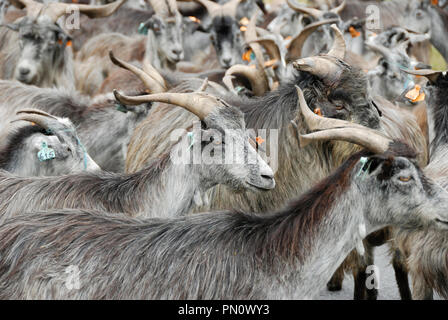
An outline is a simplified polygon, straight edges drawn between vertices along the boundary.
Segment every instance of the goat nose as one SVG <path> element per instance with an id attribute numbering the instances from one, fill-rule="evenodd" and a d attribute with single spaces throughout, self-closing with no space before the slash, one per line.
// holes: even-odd
<path id="1" fill-rule="evenodd" d="M 181 49 L 173 49 L 172 52 L 174 55 L 179 56 L 182 54 L 183 50 Z"/>
<path id="2" fill-rule="evenodd" d="M 20 68 L 19 70 L 20 74 L 24 76 L 30 73 L 30 69 L 26 68 Z"/>
<path id="3" fill-rule="evenodd" d="M 225 66 L 230 66 L 231 62 L 232 59 L 230 58 L 223 58 L 222 61 Z"/>

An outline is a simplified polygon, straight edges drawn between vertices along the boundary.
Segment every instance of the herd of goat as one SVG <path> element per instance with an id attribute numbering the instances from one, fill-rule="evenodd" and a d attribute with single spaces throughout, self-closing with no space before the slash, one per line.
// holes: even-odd
<path id="1" fill-rule="evenodd" d="M 374 265 L 374 247 L 387 244 L 401 299 L 432 299 L 435 293 L 448 300 L 448 95 L 448 73 L 431 68 L 431 53 L 435 49 L 448 62 L 448 1 L 410 0 L 373 1 L 337 0 L 299 2 L 274 0 L 115 0 L 70 1 L 0 0 L 0 273 L 0 299 L 314 299 L 324 290 L 340 291 L 346 272 L 354 275 L 354 299 L 377 299 L 378 289 L 367 285 L 367 267 Z M 67 269 L 77 267 L 79 286 L 67 286 Z"/>

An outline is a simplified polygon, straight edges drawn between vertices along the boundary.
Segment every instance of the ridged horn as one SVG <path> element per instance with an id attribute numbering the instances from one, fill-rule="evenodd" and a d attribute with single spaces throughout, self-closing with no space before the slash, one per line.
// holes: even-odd
<path id="1" fill-rule="evenodd" d="M 157 93 L 166 92 L 166 87 L 164 82 L 161 83 L 149 74 L 133 65 L 122 60 L 114 56 L 113 52 L 109 50 L 109 56 L 111 60 L 114 64 L 131 72 L 135 74 L 144 84 L 146 88 L 150 90 L 151 93 Z M 159 76 L 161 75 L 156 72 Z"/>
<path id="2" fill-rule="evenodd" d="M 346 0 L 343 0 L 341 4 L 340 5 L 336 7 L 331 9 L 330 12 L 334 13 L 339 15 L 345 7 L 346 5 Z"/>
<path id="3" fill-rule="evenodd" d="M 328 19 L 313 23 L 302 29 L 300 33 L 296 37 L 291 40 L 288 51 L 288 56 L 290 60 L 293 60 L 301 58 L 303 46 L 305 42 L 311 34 L 321 26 L 324 25 L 333 23 L 338 22 L 338 19 Z"/>
<path id="4" fill-rule="evenodd" d="M 197 92 L 193 93 L 162 93 L 137 96 L 128 96 L 121 94 L 116 90 L 114 88 L 113 92 L 117 100 L 121 103 L 129 105 L 134 105 L 151 102 L 160 102 L 177 105 L 191 112 L 196 115 L 202 120 L 210 114 L 214 110 L 220 106 L 225 106 L 222 102 L 209 94 Z"/>
<path id="5" fill-rule="evenodd" d="M 300 5 L 296 3 L 292 0 L 287 0 L 287 3 L 290 8 L 298 12 L 299 12 L 310 15 L 311 16 L 318 19 L 320 17 L 324 14 L 324 11 L 322 11 L 318 9 L 306 7 Z"/>
<path id="6" fill-rule="evenodd" d="M 261 96 L 262 95 L 269 90 L 269 88 L 264 72 L 258 69 L 249 66 L 243 65 L 234 65 L 226 71 L 225 76 L 226 81 L 225 83 L 228 88 L 229 86 L 228 78 L 230 81 L 233 77 L 233 75 L 241 75 L 248 79 L 250 83 L 252 88 L 252 92 L 257 96 Z M 229 88 L 233 88 L 233 84 L 232 86 Z"/>
<path id="7" fill-rule="evenodd" d="M 429 69 L 412 70 L 401 68 L 401 70 L 409 74 L 419 76 L 423 76 L 427 78 L 431 83 L 435 83 L 440 75 L 443 74 L 444 71 L 440 71 Z"/>

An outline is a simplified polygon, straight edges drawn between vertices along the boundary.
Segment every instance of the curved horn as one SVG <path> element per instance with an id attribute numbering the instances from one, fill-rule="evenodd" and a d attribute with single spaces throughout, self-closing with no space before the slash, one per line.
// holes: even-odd
<path id="1" fill-rule="evenodd" d="M 401 69 L 401 70 L 409 74 L 415 75 L 418 76 L 423 76 L 427 78 L 430 82 L 435 83 L 440 75 L 443 74 L 443 71 L 438 71 L 430 69 L 410 70 L 402 68 Z"/>
<path id="2" fill-rule="evenodd" d="M 250 47 L 253 51 L 255 55 L 257 62 L 259 70 L 263 70 L 265 61 L 263 55 L 263 53 L 261 49 L 261 45 L 257 43 L 252 42 L 257 39 L 256 21 L 258 16 L 258 12 L 256 12 L 251 18 L 248 25 L 244 35 L 246 43 L 248 43 Z"/>
<path id="3" fill-rule="evenodd" d="M 112 51 L 109 51 L 109 56 L 111 60 L 114 64 L 131 72 L 135 74 L 144 84 L 146 88 L 150 90 L 151 93 L 158 93 L 165 92 L 166 90 L 165 84 L 160 83 L 155 79 L 147 73 L 131 64 L 124 61 L 115 57 Z"/>
<path id="4" fill-rule="evenodd" d="M 29 122 L 34 123 L 47 130 L 51 128 L 53 123 L 54 119 L 49 118 L 46 116 L 41 115 L 37 114 L 32 114 L 25 113 L 10 122 L 12 123 L 20 121 L 25 121 Z"/>
<path id="5" fill-rule="evenodd" d="M 307 38 L 316 30 L 321 26 L 327 24 L 338 22 L 338 19 L 328 19 L 313 23 L 302 29 L 300 33 L 293 39 L 291 41 L 289 45 L 288 53 L 289 59 L 293 60 L 301 58 L 302 50 L 304 44 Z"/>
<path id="6" fill-rule="evenodd" d="M 341 4 L 335 8 L 331 9 L 330 12 L 334 13 L 339 15 L 345 7 L 346 3 L 346 0 L 343 0 Z"/>
<path id="7" fill-rule="evenodd" d="M 314 17 L 314 18 L 318 18 L 322 16 L 324 12 L 320 10 L 313 8 L 305 7 L 301 6 L 296 3 L 293 3 L 293 0 L 287 0 L 287 3 L 290 8 L 298 12 L 304 13 Z"/>
<path id="8" fill-rule="evenodd" d="M 340 119 L 328 118 L 321 116 L 316 115 L 308 106 L 305 99 L 302 90 L 297 85 L 296 87 L 298 98 L 297 106 L 299 110 L 302 115 L 307 126 L 311 131 L 324 130 L 345 127 L 349 126 L 353 128 L 367 128 L 358 124 L 345 121 Z"/>
<path id="9" fill-rule="evenodd" d="M 111 15 L 114 12 L 122 5 L 128 0 L 119 0 L 106 5 L 92 6 L 94 5 L 72 4 L 60 3 L 52 2 L 46 5 L 44 5 L 33 0 L 17 0 L 25 6 L 27 11 L 27 15 L 35 18 L 39 15 L 49 17 L 54 23 L 62 16 L 71 8 L 75 9 L 91 18 L 104 17 Z"/>
<path id="10" fill-rule="evenodd" d="M 22 109 L 16 112 L 16 115 L 23 114 L 21 113 L 31 114 L 35 114 L 43 116 L 57 120 L 58 120 L 58 118 L 44 111 L 38 109 L 30 108 L 28 109 Z"/>
<path id="11" fill-rule="evenodd" d="M 282 58 L 281 51 L 278 45 L 274 39 L 270 37 L 263 37 L 265 38 L 260 38 L 253 41 L 249 43 L 257 43 L 261 45 L 265 48 L 268 55 L 271 59 L 274 59 L 278 61 L 284 61 Z"/>
<path id="12" fill-rule="evenodd" d="M 329 57 L 321 56 L 315 56 L 296 60 L 293 64 L 293 67 L 301 71 L 307 72 L 314 75 L 331 84 L 335 83 L 339 79 L 341 74 L 343 70 L 336 64 L 336 61 L 332 61 Z"/>
<path id="13" fill-rule="evenodd" d="M 241 75 L 248 79 L 251 85 L 254 95 L 259 96 L 263 95 L 269 88 L 266 78 L 263 72 L 258 69 L 249 66 L 243 65 L 234 65 L 226 71 L 225 76 L 227 83 L 229 78 L 230 80 L 232 75 L 237 74 Z M 228 84 L 225 85 L 229 86 Z"/>
<path id="14" fill-rule="evenodd" d="M 320 131 L 298 136 L 299 138 L 300 146 L 303 147 L 313 141 L 338 140 L 346 141 L 360 145 L 376 153 L 383 153 L 388 150 L 389 145 L 392 140 L 383 136 L 377 131 L 361 125 L 343 120 L 318 116 L 311 111 L 307 104 L 302 91 L 297 85 L 296 87 L 298 98 L 298 106 L 300 111 L 304 118 L 304 120 L 310 130 L 322 130 Z"/>
<path id="15" fill-rule="evenodd" d="M 372 152 L 381 154 L 387 151 L 392 140 L 370 129 L 369 131 L 367 127 L 362 129 L 348 127 L 350 128 L 340 128 L 321 131 L 299 136 L 300 147 L 303 147 L 313 141 L 341 140 L 359 145 L 364 147 Z"/>
<path id="16" fill-rule="evenodd" d="M 326 54 L 335 57 L 341 60 L 344 60 L 346 51 L 346 44 L 342 33 L 339 29 L 335 24 L 331 24 L 331 28 L 333 31 L 334 37 L 334 41 L 331 50 Z"/>
<path id="17" fill-rule="evenodd" d="M 223 106 L 223 104 L 216 98 L 208 94 L 199 92 L 191 93 L 162 93 L 138 96 L 126 96 L 121 94 L 116 90 L 114 88 L 113 92 L 117 100 L 121 103 L 130 105 L 134 105 L 151 102 L 160 102 L 177 105 L 191 112 L 196 115 L 202 120 L 206 117 L 219 106 Z"/>
<path id="18" fill-rule="evenodd" d="M 392 51 L 388 48 L 380 44 L 375 43 L 367 41 L 365 43 L 367 47 L 380 54 L 388 61 L 393 61 L 393 55 Z"/>

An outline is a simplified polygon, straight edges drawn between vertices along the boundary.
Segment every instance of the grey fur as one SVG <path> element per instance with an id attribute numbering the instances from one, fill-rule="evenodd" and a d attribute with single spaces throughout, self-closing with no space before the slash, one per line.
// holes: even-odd
<path id="1" fill-rule="evenodd" d="M 426 188 L 422 185 L 418 168 L 407 158 L 397 157 L 393 160 L 381 160 L 377 167 L 358 177 L 361 166 L 358 154 L 332 176 L 334 184 L 326 180 L 284 209 L 264 216 L 239 212 L 221 212 L 200 214 L 174 219 L 159 219 L 141 220 L 79 210 L 70 210 L 23 215 L 9 220 L 0 227 L 0 298 L 17 299 L 294 299 L 310 299 L 315 297 L 347 254 L 363 237 L 362 229 L 371 232 L 387 225 L 415 227 L 434 223 L 435 216 L 447 220 L 448 197 L 446 192 L 434 183 L 426 181 Z M 67 269 L 70 265 L 79 268 L 80 289 L 71 289 L 67 285 Z M 385 179 L 389 164 L 399 169 Z M 399 182 L 400 175 L 411 176 L 410 182 Z M 326 196 L 335 200 L 329 205 Z M 421 209 L 431 207 L 431 212 Z"/>

